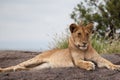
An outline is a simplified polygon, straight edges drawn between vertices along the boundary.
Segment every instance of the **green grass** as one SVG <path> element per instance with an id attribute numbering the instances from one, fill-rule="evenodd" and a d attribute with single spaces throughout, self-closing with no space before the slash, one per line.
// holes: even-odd
<path id="1" fill-rule="evenodd" d="M 120 53 L 120 40 L 115 40 L 107 39 L 107 40 L 103 38 L 98 38 L 95 34 L 91 39 L 91 43 L 92 45 L 99 54 L 104 53 Z M 49 45 L 51 46 L 53 47 L 49 47 L 53 49 L 54 48 L 64 49 L 68 47 L 68 35 L 64 33 L 63 32 L 61 36 L 60 37 L 57 33 L 53 38 L 53 42 Z"/>
<path id="2" fill-rule="evenodd" d="M 120 53 L 120 41 L 118 40 L 107 39 L 107 40 L 103 38 L 99 38 L 96 36 L 94 36 L 91 40 L 92 45 L 98 53 Z"/>
<path id="3" fill-rule="evenodd" d="M 49 48 L 54 49 L 63 49 L 68 48 L 68 35 L 64 33 L 63 32 L 61 36 L 57 34 L 54 35 L 53 40 L 50 44 Z"/>

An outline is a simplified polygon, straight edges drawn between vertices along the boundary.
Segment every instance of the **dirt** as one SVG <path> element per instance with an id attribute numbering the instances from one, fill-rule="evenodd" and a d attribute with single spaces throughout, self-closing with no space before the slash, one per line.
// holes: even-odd
<path id="1" fill-rule="evenodd" d="M 73 68 L 60 68 L 50 69 L 46 69 L 35 71 L 22 71 L 10 72 L 0 73 L 0 80 L 120 80 L 120 73 L 119 71 L 115 71 L 109 70 L 105 68 L 99 69 L 100 68 L 96 68 L 96 70 L 92 71 L 88 71 L 75 67 Z M 38 52 L 24 51 L 0 51 L 0 67 L 6 67 L 18 64 L 19 63 L 29 59 L 37 55 L 38 54 L 39 54 Z M 101 55 L 112 62 L 116 64 L 119 64 L 120 66 L 120 54 L 103 54 L 105 55 Z"/>

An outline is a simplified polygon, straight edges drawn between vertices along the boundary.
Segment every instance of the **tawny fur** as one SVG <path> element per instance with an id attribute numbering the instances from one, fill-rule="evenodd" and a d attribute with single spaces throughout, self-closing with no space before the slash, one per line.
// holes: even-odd
<path id="1" fill-rule="evenodd" d="M 84 27 L 80 25 L 72 24 L 70 26 L 71 35 L 68 41 L 69 41 L 69 47 L 66 49 L 57 49 L 46 51 L 41 54 L 40 54 L 35 57 L 31 59 L 21 63 L 15 66 L 13 66 L 5 68 L 0 68 L 0 72 L 14 71 L 19 70 L 34 70 L 46 68 L 52 68 L 69 67 L 77 67 L 87 70 L 95 70 L 95 64 L 92 62 L 95 62 L 98 66 L 99 67 L 105 67 L 112 70 L 120 70 L 120 65 L 115 65 L 113 64 L 109 61 L 101 57 L 92 46 L 90 43 L 89 39 L 93 25 L 93 23 L 90 23 Z"/>

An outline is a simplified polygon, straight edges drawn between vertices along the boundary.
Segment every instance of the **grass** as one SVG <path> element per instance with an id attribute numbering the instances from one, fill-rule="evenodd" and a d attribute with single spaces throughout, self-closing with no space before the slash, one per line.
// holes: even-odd
<path id="1" fill-rule="evenodd" d="M 54 35 L 53 40 L 50 44 L 49 48 L 56 49 L 56 48 L 59 49 L 63 49 L 68 48 L 68 35 L 64 33 L 63 32 L 61 36 L 57 34 Z"/>
<path id="2" fill-rule="evenodd" d="M 98 53 L 120 53 L 120 41 L 118 40 L 107 39 L 107 40 L 104 38 L 99 38 L 96 36 L 94 36 L 91 40 L 92 45 Z"/>
<path id="3" fill-rule="evenodd" d="M 120 40 L 115 40 L 107 39 L 107 40 L 103 38 L 98 38 L 97 34 L 96 36 L 95 34 L 91 39 L 91 41 L 92 45 L 99 54 L 104 53 L 110 53 L 108 54 L 115 53 L 120 53 Z M 53 49 L 54 48 L 64 49 L 68 47 L 68 39 L 69 35 L 64 33 L 63 32 L 61 36 L 60 36 L 57 34 L 56 33 L 53 39 L 53 42 L 49 45 L 52 45 L 52 47 L 49 47 Z"/>

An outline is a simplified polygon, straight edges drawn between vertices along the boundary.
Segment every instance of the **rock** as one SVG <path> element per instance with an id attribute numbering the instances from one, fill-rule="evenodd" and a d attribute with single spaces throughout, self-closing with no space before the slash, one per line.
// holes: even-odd
<path id="1" fill-rule="evenodd" d="M 46 69 L 35 71 L 22 71 L 10 72 L 0 73 L 0 80 L 120 80 L 120 73 L 119 71 L 115 71 L 109 70 L 105 68 L 99 69 L 100 68 L 96 68 L 96 70 L 92 71 L 88 71 L 74 67 L 75 68 L 60 68 L 50 69 Z M 12 65 L 16 65 L 17 64 L 33 57 L 38 54 L 40 54 L 36 52 L 32 52 L 26 51 L 28 52 L 20 51 L 0 51 L 0 67 L 7 67 Z M 105 55 L 101 55 L 112 62 L 116 64 L 119 64 L 120 66 L 120 54 L 103 54 Z"/>

